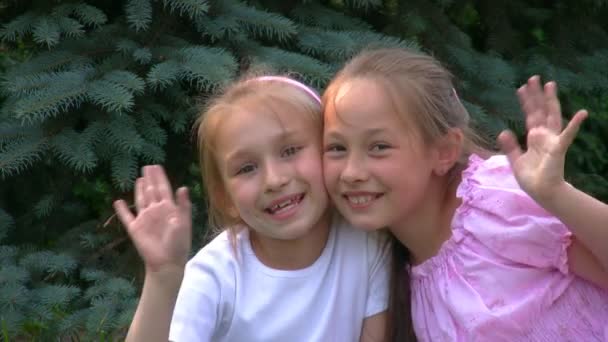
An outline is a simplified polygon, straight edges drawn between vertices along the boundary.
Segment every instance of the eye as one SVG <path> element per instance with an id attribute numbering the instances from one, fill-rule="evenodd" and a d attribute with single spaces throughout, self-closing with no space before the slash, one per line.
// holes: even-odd
<path id="1" fill-rule="evenodd" d="M 330 144 L 325 147 L 324 152 L 324 156 L 330 159 L 337 159 L 342 158 L 346 155 L 347 151 L 347 150 L 345 146 L 340 144 Z"/>
<path id="2" fill-rule="evenodd" d="M 375 152 L 381 152 L 391 148 L 391 146 L 385 143 L 375 143 L 370 147 L 370 151 Z"/>
<path id="3" fill-rule="evenodd" d="M 325 152 L 329 153 L 336 152 L 343 152 L 347 149 L 343 146 L 338 144 L 331 144 L 326 147 L 325 148 Z"/>
<path id="4" fill-rule="evenodd" d="M 245 164 L 237 170 L 236 175 L 246 174 L 255 171 L 255 165 L 253 164 Z"/>
<path id="5" fill-rule="evenodd" d="M 282 157 L 289 157 L 294 155 L 303 148 L 300 146 L 290 146 L 283 150 L 281 154 Z"/>

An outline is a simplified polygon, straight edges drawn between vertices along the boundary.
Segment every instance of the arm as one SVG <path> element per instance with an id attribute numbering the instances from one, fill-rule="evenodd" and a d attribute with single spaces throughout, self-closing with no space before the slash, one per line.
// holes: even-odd
<path id="1" fill-rule="evenodd" d="M 578 111 L 562 131 L 562 117 L 560 104 L 557 96 L 555 82 L 550 82 L 542 87 L 538 76 L 534 76 L 518 90 L 518 96 L 523 110 L 526 116 L 527 136 L 527 151 L 523 152 L 512 133 L 504 132 L 499 136 L 499 143 L 510 162 L 515 176 L 521 187 L 525 191 L 540 205 L 563 222 L 583 245 L 592 253 L 604 270 L 608 270 L 608 206 L 566 183 L 564 179 L 564 166 L 566 153 L 587 113 L 585 110 Z"/>
<path id="2" fill-rule="evenodd" d="M 568 267 L 570 271 L 580 277 L 604 289 L 608 290 L 608 272 L 604 270 L 602 266 L 592 253 L 582 244 L 575 238 L 573 238 L 567 252 L 568 258 Z"/>
<path id="3" fill-rule="evenodd" d="M 137 217 L 133 214 L 124 201 L 118 200 L 114 204 L 117 215 L 125 227 L 138 252 L 144 261 L 146 274 L 141 298 L 126 338 L 129 342 L 146 341 L 168 341 L 170 324 L 191 244 L 191 205 L 185 188 L 179 189 L 174 197 L 169 183 L 161 166 L 146 166 L 143 170 L 143 177 L 137 179 L 135 186 L 135 204 L 137 211 Z"/>
<path id="4" fill-rule="evenodd" d="M 580 242 L 591 251 L 604 270 L 608 273 L 608 205 L 565 183 L 556 188 L 554 195 L 538 203 L 553 214 L 568 227 Z"/>
<path id="5" fill-rule="evenodd" d="M 365 318 L 363 322 L 362 333 L 361 332 L 360 342 L 381 342 L 385 341 L 386 331 L 387 311 Z"/>
<path id="6" fill-rule="evenodd" d="M 160 341 L 164 342 L 168 341 L 170 324 L 179 289 L 183 275 L 183 271 L 176 270 L 175 274 L 172 275 L 168 273 L 162 275 L 156 274 L 146 275 L 140 300 L 126 338 L 126 342 L 149 341 Z"/>

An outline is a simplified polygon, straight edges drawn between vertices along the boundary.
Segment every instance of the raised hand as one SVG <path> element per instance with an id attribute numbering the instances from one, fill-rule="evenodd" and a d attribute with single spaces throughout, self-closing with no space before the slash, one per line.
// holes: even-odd
<path id="1" fill-rule="evenodd" d="M 191 246 L 191 205 L 188 194 L 187 188 L 183 187 L 177 190 L 174 200 L 171 186 L 162 167 L 157 165 L 143 167 L 143 176 L 137 179 L 135 185 L 135 204 L 137 215 L 134 215 L 123 200 L 119 200 L 114 203 L 115 210 L 119 218 L 125 227 L 146 266 L 146 272 L 177 271 L 182 271 L 187 260 Z"/>
<path id="2" fill-rule="evenodd" d="M 552 197 L 552 191 L 564 182 L 564 170 L 565 156 L 568 149 L 575 137 L 581 124 L 587 116 L 587 111 L 581 109 L 576 113 L 562 132 L 562 116 L 560 103 L 557 97 L 556 84 L 550 81 L 542 87 L 539 76 L 532 76 L 517 92 L 518 97 L 526 118 L 527 138 L 527 151 L 523 152 L 513 133 L 506 131 L 502 132 L 498 138 L 499 145 L 510 161 L 514 174 L 520 185 L 531 197 L 541 203 Z"/>

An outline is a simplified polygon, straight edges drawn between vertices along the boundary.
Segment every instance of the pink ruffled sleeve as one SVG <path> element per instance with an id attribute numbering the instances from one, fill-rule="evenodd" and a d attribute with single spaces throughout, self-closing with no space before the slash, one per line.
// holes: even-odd
<path id="1" fill-rule="evenodd" d="M 571 233 L 564 224 L 541 207 L 520 188 L 513 174 L 506 156 L 497 155 L 485 160 L 473 155 L 469 161 L 469 167 L 462 173 L 462 181 L 457 192 L 458 197 L 462 198 L 462 204 L 457 211 L 454 222 L 454 228 L 463 230 L 465 234 L 469 233 L 481 243 L 498 255 L 514 262 L 541 268 L 553 267 L 559 269 L 563 274 L 568 274 L 567 249 L 571 242 Z"/>

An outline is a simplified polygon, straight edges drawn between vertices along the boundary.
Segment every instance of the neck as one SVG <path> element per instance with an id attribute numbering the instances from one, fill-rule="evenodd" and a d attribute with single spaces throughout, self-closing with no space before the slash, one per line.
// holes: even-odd
<path id="1" fill-rule="evenodd" d="M 305 236 L 291 240 L 281 240 L 257 234 L 254 230 L 250 230 L 250 239 L 252 248 L 257 258 L 265 265 L 271 268 L 283 270 L 295 270 L 305 268 L 313 264 L 321 255 L 326 245 L 328 239 L 330 226 L 330 214 L 329 210 Z"/>
<path id="2" fill-rule="evenodd" d="M 443 177 L 440 179 L 431 180 L 431 186 L 425 198 L 420 204 L 398 223 L 390 227 L 390 230 L 399 241 L 408 248 L 412 257 L 412 262 L 414 265 L 419 264 L 436 255 L 445 241 L 451 237 L 451 224 L 454 213 L 461 202 L 456 196 L 456 189 L 460 181 L 460 176 L 450 181 L 449 177 Z"/>

